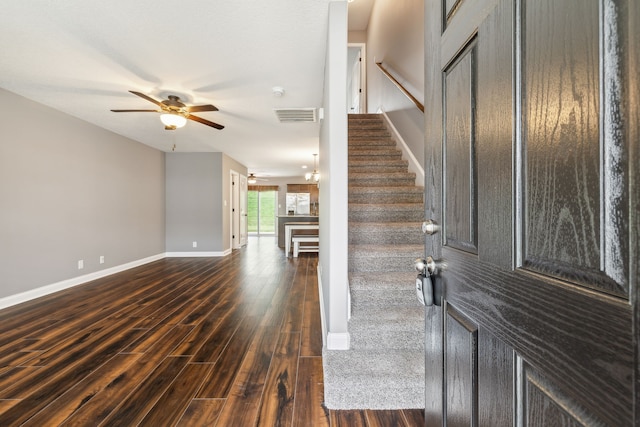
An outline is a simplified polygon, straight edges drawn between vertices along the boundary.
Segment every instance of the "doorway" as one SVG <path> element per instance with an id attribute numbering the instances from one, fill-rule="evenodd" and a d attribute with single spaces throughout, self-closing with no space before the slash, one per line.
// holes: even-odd
<path id="1" fill-rule="evenodd" d="M 248 233 L 251 235 L 263 236 L 264 235 L 275 235 L 276 231 L 276 220 L 278 193 L 277 189 L 268 187 L 262 188 L 259 186 L 251 186 L 248 191 L 247 204 L 247 217 Z"/>
<path id="2" fill-rule="evenodd" d="M 366 45 L 363 43 L 348 43 L 348 50 L 347 75 L 347 107 L 350 114 L 366 113 L 366 62 L 365 49 Z"/>
<path id="3" fill-rule="evenodd" d="M 247 177 L 231 169 L 230 174 L 230 197 L 231 201 L 230 212 L 230 248 L 237 249 L 247 244 Z"/>

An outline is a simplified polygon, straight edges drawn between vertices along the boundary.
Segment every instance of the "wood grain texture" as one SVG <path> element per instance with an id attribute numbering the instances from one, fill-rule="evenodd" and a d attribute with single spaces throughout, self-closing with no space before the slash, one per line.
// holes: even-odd
<path id="1" fill-rule="evenodd" d="M 475 83 L 475 48 L 471 44 L 446 71 L 444 94 L 445 133 L 444 187 L 445 220 L 444 227 L 448 245 L 473 252 L 477 251 L 477 236 L 476 175 L 477 171 L 475 145 Z"/>
<path id="2" fill-rule="evenodd" d="M 323 405 L 323 369 L 321 357 L 301 357 L 299 361 L 297 385 L 296 386 L 297 393 L 294 405 L 294 426 L 307 426 L 328 427 L 330 424 L 329 411 Z"/>
<path id="3" fill-rule="evenodd" d="M 189 405 L 189 406 L 176 426 L 181 427 L 191 427 L 214 426 L 216 425 L 220 413 L 226 402 L 226 399 L 193 399 Z"/>
<path id="4" fill-rule="evenodd" d="M 513 273 L 479 262 L 475 257 L 452 251 L 447 254 L 448 268 L 446 282 L 448 301 L 466 315 L 551 377 L 553 381 L 563 385 L 574 399 L 613 425 L 620 425 L 621 421 L 631 419 L 633 353 L 631 319 L 631 307 L 623 302 L 593 293 L 579 292 L 574 287 L 566 287 L 554 281 L 522 272 Z M 483 273 L 480 281 L 477 271 Z"/>
<path id="5" fill-rule="evenodd" d="M 267 382 L 266 378 L 273 360 L 275 350 L 278 340 L 278 333 L 276 328 L 269 326 L 260 326 L 237 374 L 230 392 L 227 397 L 227 402 L 219 417 L 218 425 L 255 425 Z"/>
<path id="6" fill-rule="evenodd" d="M 439 237 L 426 237 L 426 254 L 441 260 L 445 302 L 478 327 L 480 392 L 497 400 L 501 389 L 520 401 L 496 405 L 479 400 L 480 423 L 509 425 L 515 420 L 537 425 L 572 425 L 576 420 L 585 425 L 638 425 L 640 330 L 638 293 L 638 91 L 636 71 L 639 15 L 635 1 L 507 0 L 461 2 L 441 32 L 442 1 L 428 1 L 425 3 L 425 98 L 429 104 L 426 110 L 426 161 L 427 218 L 447 217 L 446 224 L 457 214 L 446 211 L 458 207 L 448 201 L 467 196 L 466 188 L 447 185 L 460 174 L 446 170 L 450 163 L 468 164 L 468 157 L 463 150 L 448 150 L 450 134 L 461 128 L 449 125 L 451 113 L 463 117 L 439 83 L 446 80 L 443 72 L 454 72 L 471 39 L 477 41 L 478 113 L 476 116 L 479 200 L 478 256 L 446 246 L 439 252 Z M 468 356 L 457 346 L 442 349 L 441 340 L 453 332 L 437 319 L 445 319 L 444 310 L 427 308 L 427 368 L 436 378 L 427 378 L 427 425 L 441 425 L 444 405 L 451 413 L 465 409 L 462 404 L 447 405 L 438 399 L 443 390 L 440 373 L 449 366 L 461 367 Z M 537 381 L 534 388 L 522 387 L 522 375 L 512 378 L 523 362 L 545 382 Z M 474 388 L 466 386 L 464 371 L 445 372 L 447 382 L 461 382 L 454 396 L 464 396 Z M 447 90 L 455 82 L 465 87 L 464 78 L 447 75 Z M 438 159 L 447 158 L 443 168 Z"/>
<path id="7" fill-rule="evenodd" d="M 365 411 L 353 410 L 340 410 L 336 411 L 331 411 L 330 416 L 330 425 L 333 427 L 364 427 L 368 426 L 368 423 Z"/>
<path id="8" fill-rule="evenodd" d="M 628 1 L 628 27 L 623 27 L 621 31 L 623 40 L 628 40 L 629 48 L 627 52 L 628 56 L 629 66 L 622 69 L 625 73 L 623 77 L 624 87 L 628 88 L 628 93 L 632 94 L 630 102 L 626 103 L 627 107 L 622 116 L 626 123 L 633 123 L 629 126 L 627 135 L 630 141 L 640 141 L 640 83 L 636 70 L 640 69 L 640 6 L 638 2 Z M 630 219 L 630 228 L 632 232 L 629 251 L 637 256 L 631 258 L 630 266 L 631 290 L 630 300 L 634 308 L 634 316 L 635 356 L 636 364 L 634 373 L 635 379 L 635 396 L 640 396 L 640 262 L 640 258 L 636 255 L 640 253 L 640 238 L 638 234 L 640 230 L 640 174 L 635 167 L 635 173 L 631 174 L 629 185 L 630 202 L 629 200 L 630 212 L 635 212 Z M 629 162 L 633 165 L 640 165 L 640 144 L 631 144 L 629 151 Z M 633 421 L 636 425 L 640 425 L 640 404 L 636 403 L 636 408 Z"/>
<path id="9" fill-rule="evenodd" d="M 17 396 L 0 399 L 0 426 L 49 426 L 129 425 L 152 426 L 249 426 L 253 425 L 330 426 L 330 412 L 323 407 L 322 346 L 317 283 L 317 254 L 303 254 L 296 260 L 287 259 L 271 238 L 250 238 L 248 246 L 223 258 L 188 259 L 176 258 L 161 260 L 0 311 L 0 396 Z M 360 419 L 367 423 L 364 411 L 357 411 Z M 218 398 L 197 398 L 201 392 Z"/>
<path id="10" fill-rule="evenodd" d="M 494 427 L 507 427 L 512 426 L 514 418 L 514 395 L 516 391 L 516 378 L 514 378 L 514 351 L 502 342 L 489 334 L 484 329 L 479 329 L 478 334 L 479 351 L 478 362 L 478 425 L 490 425 Z"/>
<path id="11" fill-rule="evenodd" d="M 367 410 L 366 414 L 368 422 L 368 426 L 373 427 L 385 427 L 389 426 L 408 427 L 408 424 L 401 411 L 379 410 Z"/>
<path id="12" fill-rule="evenodd" d="M 300 349 L 300 332 L 281 332 L 276 349 L 272 359 L 271 364 L 264 388 L 260 410 L 257 421 L 257 425 L 264 426 L 291 426 L 293 421 L 293 407 L 296 389 L 295 389 L 298 371 L 298 357 Z"/>
<path id="13" fill-rule="evenodd" d="M 480 26 L 477 44 L 478 75 L 476 111 L 478 186 L 478 256 L 484 261 L 510 270 L 514 264 L 513 242 L 514 232 L 512 225 L 514 214 L 514 202 L 512 177 L 515 173 L 514 160 L 513 136 L 515 131 L 514 114 L 515 107 L 512 95 L 512 86 L 504 84 L 494 84 L 493 81 L 508 82 L 514 81 L 513 54 L 513 2 L 502 1 Z"/>
<path id="14" fill-rule="evenodd" d="M 454 309 L 449 303 L 444 306 L 445 316 L 445 342 L 444 346 L 445 358 L 446 420 L 452 425 L 478 425 L 478 413 L 477 409 L 478 401 L 478 335 L 477 326 Z"/>
<path id="15" fill-rule="evenodd" d="M 601 140 L 600 113 L 599 1 L 591 0 L 577 3 L 545 1 L 528 3 L 524 15 L 525 26 L 523 62 L 524 98 L 526 165 L 525 197 L 526 211 L 525 266 L 548 275 L 565 279 L 580 285 L 594 288 L 622 296 L 628 296 L 627 265 L 619 256 L 625 251 L 624 218 L 618 217 L 626 206 L 626 166 L 620 162 L 605 169 L 600 147 L 605 144 L 605 158 L 611 159 L 606 150 L 609 144 Z M 601 262 L 603 256 L 617 259 L 609 265 L 621 263 L 608 274 L 602 271 Z M 603 242 L 601 232 L 606 223 L 608 228 L 607 237 Z M 603 253 L 607 249 L 617 254 Z M 608 180 L 607 188 L 600 185 Z"/>

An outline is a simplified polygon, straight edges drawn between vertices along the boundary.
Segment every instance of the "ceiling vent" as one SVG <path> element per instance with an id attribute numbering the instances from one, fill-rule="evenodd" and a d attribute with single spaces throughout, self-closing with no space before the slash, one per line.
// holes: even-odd
<path id="1" fill-rule="evenodd" d="M 317 115 L 317 108 L 280 108 L 274 110 L 280 122 L 284 123 L 297 122 L 316 122 L 318 118 Z"/>

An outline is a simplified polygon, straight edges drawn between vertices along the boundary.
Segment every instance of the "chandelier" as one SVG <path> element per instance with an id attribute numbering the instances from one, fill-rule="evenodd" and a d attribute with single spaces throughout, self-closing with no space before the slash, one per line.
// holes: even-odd
<path id="1" fill-rule="evenodd" d="M 318 154 L 313 154 L 314 158 L 314 168 L 313 172 L 305 174 L 305 177 L 306 181 L 312 181 L 317 183 L 320 179 L 320 175 L 318 171 L 317 170 L 317 158 Z"/>

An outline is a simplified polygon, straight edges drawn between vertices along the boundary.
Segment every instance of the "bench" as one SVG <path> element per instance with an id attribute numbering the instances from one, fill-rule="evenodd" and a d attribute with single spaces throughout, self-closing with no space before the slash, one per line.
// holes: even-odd
<path id="1" fill-rule="evenodd" d="M 299 252 L 319 252 L 319 235 L 306 235 L 300 234 L 292 236 L 293 248 L 293 257 L 298 257 Z M 313 243 L 310 245 L 302 245 L 299 243 Z"/>

